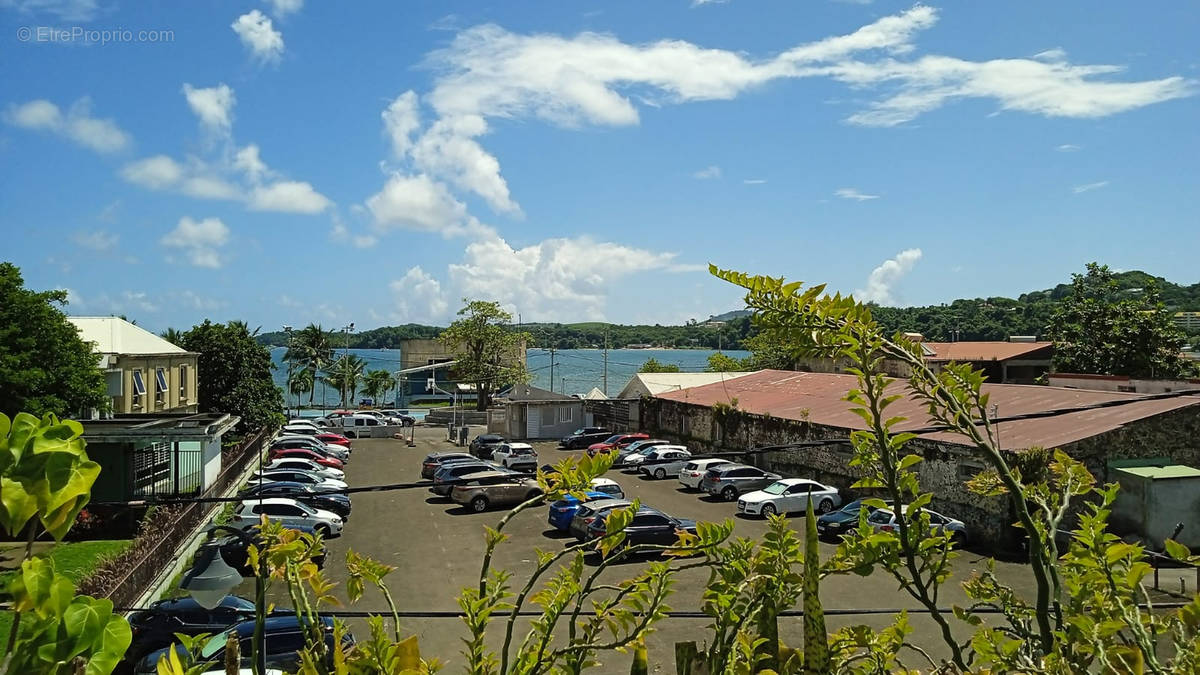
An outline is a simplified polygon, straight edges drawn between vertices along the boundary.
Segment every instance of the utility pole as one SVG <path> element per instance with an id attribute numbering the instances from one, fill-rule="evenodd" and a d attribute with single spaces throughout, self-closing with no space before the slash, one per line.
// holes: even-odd
<path id="1" fill-rule="evenodd" d="M 561 393 L 565 394 L 565 382 L 566 378 L 562 376 L 561 381 Z"/>
<path id="2" fill-rule="evenodd" d="M 550 372 L 549 383 L 551 392 L 553 392 L 554 374 L 554 367 L 555 347 L 549 347 L 550 359 Z"/>
<path id="3" fill-rule="evenodd" d="M 609 328 L 606 324 L 605 328 L 604 339 L 604 359 L 603 382 L 603 392 L 607 397 L 608 369 L 609 332 Z"/>

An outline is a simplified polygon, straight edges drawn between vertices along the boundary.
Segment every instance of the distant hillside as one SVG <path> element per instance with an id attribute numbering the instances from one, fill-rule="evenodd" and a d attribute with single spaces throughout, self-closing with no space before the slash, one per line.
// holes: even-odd
<path id="1" fill-rule="evenodd" d="M 706 321 L 727 321 L 747 317 L 753 313 L 749 310 L 742 309 L 740 310 L 733 310 L 717 315 L 711 316 Z"/>

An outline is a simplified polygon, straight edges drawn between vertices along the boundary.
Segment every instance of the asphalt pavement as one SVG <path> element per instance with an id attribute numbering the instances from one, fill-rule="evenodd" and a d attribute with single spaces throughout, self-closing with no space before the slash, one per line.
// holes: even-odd
<path id="1" fill-rule="evenodd" d="M 353 494 L 354 509 L 342 537 L 329 541 L 328 577 L 345 585 L 344 556 L 352 549 L 398 568 L 386 579 L 399 608 L 406 611 L 458 611 L 456 599 L 462 588 L 477 585 L 484 548 L 484 526 L 496 526 L 505 511 L 472 513 L 423 489 Z M 347 482 L 353 487 L 419 480 L 420 461 L 428 452 L 454 449 L 441 428 L 417 428 L 415 448 L 393 439 L 356 440 L 352 457 L 346 468 Z M 766 531 L 765 520 L 735 516 L 736 505 L 683 489 L 674 477 L 659 481 L 613 471 L 607 475 L 619 481 L 627 495 L 675 516 L 703 521 L 733 519 L 735 536 L 758 538 Z M 512 587 L 522 587 L 536 565 L 535 549 L 554 551 L 573 541 L 553 533 L 546 522 L 545 506 L 517 515 L 504 531 L 511 537 L 497 549 L 492 566 L 513 572 Z M 848 576 L 830 577 L 822 582 L 821 595 L 826 610 L 870 610 L 918 607 L 886 572 L 877 572 L 869 577 Z M 418 634 L 423 657 L 436 657 L 446 664 L 446 672 L 457 672 L 463 667 L 462 639 L 467 633 L 459 618 L 403 619 L 402 632 Z M 674 642 L 685 640 L 705 641 L 707 619 L 678 619 L 663 620 L 648 640 L 651 672 L 674 673 Z M 679 573 L 668 604 L 675 610 L 698 610 L 709 572 L 701 568 Z M 966 550 L 954 563 L 954 578 L 943 587 L 941 601 L 944 606 L 967 603 L 958 582 L 983 565 L 985 557 Z M 912 640 L 937 657 L 947 654 L 936 627 L 926 616 L 911 615 Z M 997 575 L 1027 597 L 1033 597 L 1032 577 L 1023 565 L 997 562 Z M 851 623 L 883 628 L 892 622 L 890 613 L 827 617 L 829 631 Z M 635 561 L 610 567 L 601 578 L 610 584 L 635 575 L 644 562 Z M 783 642 L 797 647 L 801 642 L 801 618 L 781 618 L 780 631 Z M 600 654 L 603 664 L 595 673 L 629 672 L 628 654 Z M 556 443 L 535 443 L 540 463 L 553 463 L 573 453 L 556 449 Z M 346 609 L 387 611 L 382 595 L 370 590 L 360 602 Z M 504 621 L 496 620 L 488 638 L 499 649 Z M 823 542 L 821 556 L 826 560 L 837 547 Z M 351 629 L 365 634 L 365 622 L 351 620 Z M 526 629 L 523 625 L 516 633 L 513 644 L 518 644 Z M 970 634 L 960 626 L 956 632 L 962 640 Z M 792 527 L 803 527 L 803 517 L 796 517 Z M 280 605 L 286 602 L 281 592 L 274 592 Z M 910 668 L 928 665 L 910 659 Z"/>

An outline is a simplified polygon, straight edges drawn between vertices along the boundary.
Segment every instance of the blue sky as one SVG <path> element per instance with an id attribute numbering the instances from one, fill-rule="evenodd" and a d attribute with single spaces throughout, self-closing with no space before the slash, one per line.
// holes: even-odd
<path id="1" fill-rule="evenodd" d="M 910 4 L 883 2 L 735 0 L 716 2 L 309 2 L 110 3 L 103 0 L 0 0 L 5 66 L 0 72 L 0 258 L 19 264 L 32 288 L 69 288 L 72 314 L 125 314 L 153 330 L 237 317 L 267 330 L 313 321 L 359 327 L 448 320 L 465 297 L 496 299 L 527 320 L 677 323 L 738 307 L 740 294 L 704 272 L 705 263 L 816 282 L 888 304 L 927 304 L 963 297 L 1015 294 L 1060 283 L 1091 260 L 1196 283 L 1200 82 L 1200 16 L 1189 3 L 1091 5 L 1083 2 Z"/>

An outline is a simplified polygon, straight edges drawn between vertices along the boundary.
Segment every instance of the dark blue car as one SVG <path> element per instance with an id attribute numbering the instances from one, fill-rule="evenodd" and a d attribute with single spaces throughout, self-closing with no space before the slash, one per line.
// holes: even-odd
<path id="1" fill-rule="evenodd" d="M 308 636 L 304 626 L 294 615 L 271 615 L 264 620 L 264 640 L 266 648 L 266 661 L 268 669 L 295 671 L 300 665 L 299 651 L 305 646 Z M 239 655 L 243 668 L 249 668 L 252 662 L 253 636 L 256 622 L 252 619 L 237 624 L 224 632 L 215 635 L 202 645 L 196 657 L 197 661 L 213 664 L 213 668 L 220 668 L 224 660 L 227 635 L 235 634 L 239 642 Z M 186 651 L 180 644 L 176 643 L 168 647 L 149 653 L 137 664 L 136 673 L 140 675 L 152 675 L 157 672 L 157 661 L 173 649 L 182 657 L 186 656 Z M 328 617 L 321 617 L 322 630 L 328 649 L 333 649 L 333 620 Z M 347 634 L 344 645 L 349 648 L 353 643 L 353 638 Z"/>
<path id="2" fill-rule="evenodd" d="M 550 525 L 561 531 L 566 532 L 581 502 L 575 497 L 569 495 L 549 505 L 548 521 Z M 589 491 L 585 493 L 588 501 L 604 498 L 611 498 L 608 494 L 596 491 Z"/>

